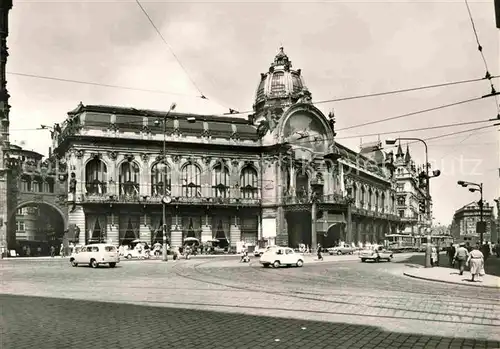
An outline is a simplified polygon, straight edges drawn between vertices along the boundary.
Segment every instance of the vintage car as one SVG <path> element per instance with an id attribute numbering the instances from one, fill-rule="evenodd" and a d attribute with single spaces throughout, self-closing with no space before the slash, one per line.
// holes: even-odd
<path id="1" fill-rule="evenodd" d="M 304 257 L 302 254 L 295 252 L 292 248 L 286 247 L 277 247 L 273 248 L 269 248 L 260 258 L 260 263 L 265 267 L 273 266 L 273 267 L 277 268 L 281 266 L 293 266 L 302 267 L 304 262 Z"/>
<path id="2" fill-rule="evenodd" d="M 357 250 L 355 247 L 347 246 L 338 246 L 336 247 L 328 248 L 328 253 L 331 255 L 337 254 L 338 255 L 348 254 L 352 254 Z"/>
<path id="3" fill-rule="evenodd" d="M 71 255 L 70 262 L 73 267 L 76 267 L 80 264 L 85 264 L 95 268 L 102 264 L 107 264 L 113 269 L 120 260 L 119 253 L 117 249 L 114 245 L 106 244 L 90 244 L 85 246 L 84 246 L 77 252 Z"/>
<path id="4" fill-rule="evenodd" d="M 368 260 L 372 260 L 376 262 L 380 262 L 381 260 L 385 260 L 390 262 L 393 257 L 393 252 L 380 245 L 374 245 L 370 247 L 372 248 L 362 250 L 359 255 L 361 262 L 365 262 Z"/>

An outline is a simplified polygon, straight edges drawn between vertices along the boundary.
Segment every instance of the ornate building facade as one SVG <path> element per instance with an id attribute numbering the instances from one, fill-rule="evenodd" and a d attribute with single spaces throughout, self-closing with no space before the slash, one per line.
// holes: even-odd
<path id="1" fill-rule="evenodd" d="M 172 245 L 180 245 L 185 237 L 196 237 L 204 241 L 214 238 L 227 241 L 234 247 L 239 240 L 253 245 L 261 240 L 295 247 L 298 243 L 331 245 L 339 241 L 353 242 L 383 242 L 385 234 L 396 231 L 401 221 L 397 215 L 393 155 L 382 153 L 378 163 L 335 142 L 334 119 L 332 114 L 327 117 L 311 103 L 311 94 L 305 86 L 300 69 L 294 70 L 288 57 L 281 48 L 267 72 L 262 74 L 257 90 L 253 114 L 246 119 L 224 116 L 185 114 L 109 106 L 79 105 L 61 125 L 55 125 L 53 135 L 54 154 L 67 165 L 68 187 L 68 223 L 77 227 L 80 232 L 75 238 L 81 243 L 103 239 L 121 244 L 136 239 L 151 241 L 160 239 L 163 223 L 167 226 L 169 240 Z M 162 217 L 163 204 L 166 210 L 166 222 Z"/>

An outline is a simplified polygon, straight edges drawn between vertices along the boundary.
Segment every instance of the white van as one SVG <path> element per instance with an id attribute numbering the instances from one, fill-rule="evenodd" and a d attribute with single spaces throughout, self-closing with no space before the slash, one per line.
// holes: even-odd
<path id="1" fill-rule="evenodd" d="M 85 264 L 89 265 L 93 268 L 97 268 L 101 264 L 107 264 L 113 269 L 120 260 L 118 249 L 114 245 L 108 244 L 90 244 L 85 246 L 84 246 L 77 252 L 71 255 L 70 262 L 73 267 L 76 267 L 80 264 Z"/>

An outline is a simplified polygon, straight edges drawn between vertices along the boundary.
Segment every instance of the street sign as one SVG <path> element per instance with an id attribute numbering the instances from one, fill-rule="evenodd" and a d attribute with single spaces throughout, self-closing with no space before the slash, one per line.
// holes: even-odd
<path id="1" fill-rule="evenodd" d="M 484 234 L 486 231 L 486 222 L 477 222 L 476 227 L 476 233 L 479 234 Z"/>

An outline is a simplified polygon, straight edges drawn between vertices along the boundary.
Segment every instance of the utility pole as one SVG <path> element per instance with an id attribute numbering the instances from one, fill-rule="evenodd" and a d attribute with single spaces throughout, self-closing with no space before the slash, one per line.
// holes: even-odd
<path id="1" fill-rule="evenodd" d="M 9 113 L 10 107 L 8 103 L 10 95 L 7 90 L 6 71 L 6 66 L 8 54 L 7 42 L 8 32 L 8 16 L 12 6 L 12 0 L 2 0 L 0 3 L 0 254 L 2 258 L 6 255 L 9 247 L 8 227 L 9 211 L 11 202 L 9 192 L 10 177 L 9 172 L 8 156 L 10 148 L 9 137 Z"/>

